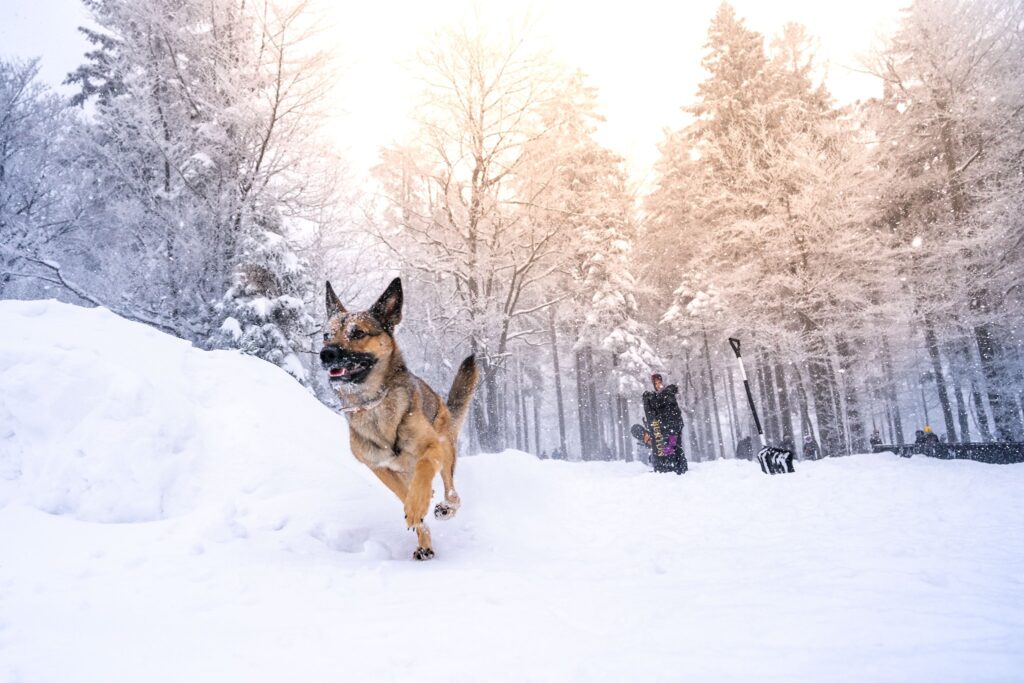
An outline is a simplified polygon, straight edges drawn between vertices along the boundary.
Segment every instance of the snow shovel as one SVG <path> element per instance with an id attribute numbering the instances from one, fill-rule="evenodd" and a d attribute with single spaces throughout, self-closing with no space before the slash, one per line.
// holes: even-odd
<path id="1" fill-rule="evenodd" d="M 749 383 L 742 360 L 740 348 L 740 340 L 735 338 L 729 338 L 729 342 L 737 358 L 749 406 L 753 416 L 762 447 L 758 453 L 757 458 L 763 472 L 770 475 L 794 472 L 793 463 L 793 453 L 786 449 L 768 446 L 763 431 L 756 409 Z"/>

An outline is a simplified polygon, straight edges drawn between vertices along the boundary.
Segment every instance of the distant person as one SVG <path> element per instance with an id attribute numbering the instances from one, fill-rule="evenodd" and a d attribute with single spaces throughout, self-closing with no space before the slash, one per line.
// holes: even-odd
<path id="1" fill-rule="evenodd" d="M 915 430 L 914 449 L 908 449 L 908 452 L 919 454 L 927 454 L 927 446 L 925 438 L 925 433 L 922 429 Z"/>
<path id="2" fill-rule="evenodd" d="M 938 456 L 940 441 L 938 436 L 929 425 L 925 425 L 923 432 L 923 442 L 925 451 L 927 455 L 934 457 Z"/>
<path id="3" fill-rule="evenodd" d="M 752 440 L 750 436 L 746 436 L 739 440 L 736 450 L 735 457 L 737 459 L 752 461 L 753 459 L 753 451 Z"/>
<path id="4" fill-rule="evenodd" d="M 882 439 L 880 435 L 878 430 L 874 430 L 869 440 L 869 442 L 873 450 L 878 446 L 882 445 Z"/>
<path id="5" fill-rule="evenodd" d="M 804 434 L 803 441 L 803 456 L 804 460 L 816 460 L 820 458 L 820 451 L 819 446 L 812 433 Z"/>
<path id="6" fill-rule="evenodd" d="M 796 454 L 796 449 L 795 444 L 791 435 L 787 433 L 785 433 L 779 445 L 781 449 L 789 451 L 791 453 Z"/>
<path id="7" fill-rule="evenodd" d="M 545 448 L 541 453 L 540 455 L 540 459 L 548 459 L 549 457 L 547 452 Z"/>
<path id="8" fill-rule="evenodd" d="M 654 391 L 643 392 L 643 399 L 646 427 L 660 446 L 652 454 L 652 462 L 655 470 L 660 472 L 671 471 L 681 474 L 687 472 L 688 466 L 682 447 L 682 438 L 683 420 L 677 397 L 678 387 L 674 383 L 665 387 L 662 375 L 656 373 L 651 376 Z"/>

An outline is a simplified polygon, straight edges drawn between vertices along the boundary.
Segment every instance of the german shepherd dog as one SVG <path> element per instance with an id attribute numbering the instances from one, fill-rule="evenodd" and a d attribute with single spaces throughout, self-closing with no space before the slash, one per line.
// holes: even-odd
<path id="1" fill-rule="evenodd" d="M 453 483 L 458 435 L 479 378 L 473 355 L 462 362 L 445 402 L 422 380 L 409 371 L 394 336 L 394 330 L 401 320 L 403 295 L 400 279 L 396 278 L 367 312 L 347 312 L 328 281 L 326 285 L 327 319 L 320 358 L 333 388 L 341 400 L 349 426 L 351 449 L 356 459 L 366 465 L 403 502 L 406 525 L 417 533 L 418 546 L 412 557 L 419 561 L 434 557 L 429 530 L 424 521 L 431 497 L 433 479 L 440 472 L 444 488 L 444 500 L 435 506 L 434 516 L 441 521 L 454 516 L 461 502 Z"/>

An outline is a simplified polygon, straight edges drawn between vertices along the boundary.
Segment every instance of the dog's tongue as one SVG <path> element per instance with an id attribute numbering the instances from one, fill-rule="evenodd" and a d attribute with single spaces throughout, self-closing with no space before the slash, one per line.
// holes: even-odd
<path id="1" fill-rule="evenodd" d="M 332 368 L 329 372 L 329 376 L 334 377 L 339 377 L 344 376 L 348 373 L 346 368 Z"/>

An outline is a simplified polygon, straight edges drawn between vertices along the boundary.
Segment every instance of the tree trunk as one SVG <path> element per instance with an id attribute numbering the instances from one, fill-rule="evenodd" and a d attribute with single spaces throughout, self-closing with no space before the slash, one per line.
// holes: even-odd
<path id="1" fill-rule="evenodd" d="M 512 416 L 513 420 L 515 448 L 520 451 L 526 451 L 526 446 L 523 437 L 523 431 L 522 417 L 520 409 L 522 394 L 521 374 L 518 359 L 517 357 L 511 368 L 513 377 L 513 384 L 511 388 L 512 398 Z"/>
<path id="2" fill-rule="evenodd" d="M 620 446 L 624 461 L 633 461 L 633 453 L 630 432 L 628 401 L 626 397 L 620 395 L 617 399 Z"/>
<path id="3" fill-rule="evenodd" d="M 885 414 L 885 427 L 887 428 L 886 443 L 891 444 L 895 444 L 895 434 L 890 406 L 887 401 L 883 402 Z"/>
<path id="4" fill-rule="evenodd" d="M 589 393 L 588 403 L 591 414 L 591 422 L 593 430 L 592 443 L 596 450 L 592 455 L 592 459 L 599 457 L 604 450 L 604 432 L 599 400 L 597 395 L 595 367 L 592 347 L 587 346 L 585 350 L 587 371 L 587 376 L 585 385 Z"/>
<path id="5" fill-rule="evenodd" d="M 801 422 L 801 437 L 810 434 L 813 436 L 814 432 L 809 413 L 809 399 L 802 373 L 797 369 L 795 374 L 797 379 L 797 393 Z"/>
<path id="6" fill-rule="evenodd" d="M 517 359 L 517 367 L 519 375 L 519 409 L 520 417 L 523 427 L 522 431 L 523 441 L 523 450 L 528 452 L 530 448 L 529 425 L 529 416 L 527 410 L 527 399 L 524 376 L 521 361 Z"/>
<path id="7" fill-rule="evenodd" d="M 736 395 L 736 388 L 732 368 L 730 365 L 727 369 L 728 391 L 731 410 L 734 417 L 734 441 L 738 446 L 738 442 L 743 438 L 743 429 L 742 425 L 746 422 L 740 416 Z"/>
<path id="8" fill-rule="evenodd" d="M 821 457 L 840 455 L 845 449 L 845 440 L 838 429 L 838 423 L 830 380 L 830 365 L 827 347 L 818 333 L 812 333 L 809 345 L 808 371 L 814 402 L 820 440 Z"/>
<path id="9" fill-rule="evenodd" d="M 835 427 L 840 448 L 834 455 L 849 454 L 849 442 L 847 438 L 847 428 L 843 406 L 843 401 L 838 376 L 831 355 L 825 361 L 829 392 L 832 402 L 832 408 L 835 421 Z"/>
<path id="10" fill-rule="evenodd" d="M 837 349 L 843 377 L 843 392 L 846 408 L 846 412 L 851 452 L 864 452 L 868 446 L 865 430 L 862 406 L 857 390 L 855 358 L 853 346 L 845 336 L 839 335 L 837 339 Z"/>
<path id="11" fill-rule="evenodd" d="M 531 397 L 532 401 L 534 428 L 535 451 L 538 456 L 542 453 L 541 442 L 541 433 L 540 410 L 539 406 L 540 402 L 540 393 L 537 387 L 535 387 Z"/>
<path id="12" fill-rule="evenodd" d="M 483 410 L 477 411 L 477 426 L 481 449 L 487 452 L 497 452 L 500 448 L 502 437 L 502 426 L 503 420 L 500 415 L 501 405 L 497 369 L 492 362 L 484 360 L 481 365 L 483 396 Z"/>
<path id="13" fill-rule="evenodd" d="M 982 440 L 989 443 L 993 440 L 985 405 L 982 395 L 976 383 L 973 379 L 971 382 L 971 395 L 976 414 L 976 420 Z"/>
<path id="14" fill-rule="evenodd" d="M 882 334 L 882 353 L 883 370 L 886 380 L 886 392 L 889 403 L 895 436 L 895 443 L 901 446 L 904 442 L 902 420 L 899 408 L 896 380 L 894 376 L 891 352 L 887 336 Z"/>
<path id="15" fill-rule="evenodd" d="M 963 443 L 970 443 L 969 417 L 963 392 L 963 386 L 958 382 L 955 383 L 954 394 L 956 400 L 958 421 L 959 421 L 959 440 Z"/>
<path id="16" fill-rule="evenodd" d="M 784 437 L 787 436 L 791 439 L 795 439 L 795 434 L 792 421 L 792 415 L 789 397 L 788 385 L 785 378 L 785 368 L 783 364 L 777 362 L 775 365 L 775 372 L 776 384 L 778 391 L 779 407 L 782 424 L 782 430 Z"/>
<path id="17" fill-rule="evenodd" d="M 618 456 L 617 448 L 618 444 L 618 436 L 615 432 L 615 425 L 618 421 L 615 415 L 615 398 L 609 393 L 605 402 L 608 406 L 608 436 L 602 460 L 616 460 Z"/>
<path id="18" fill-rule="evenodd" d="M 563 454 L 566 452 L 566 425 L 563 396 L 562 383 L 557 344 L 557 339 L 555 323 L 554 309 L 552 306 L 549 310 L 549 329 L 554 375 L 558 419 L 559 435 L 559 446 Z"/>
<path id="19" fill-rule="evenodd" d="M 938 342 L 932 321 L 926 317 L 924 325 L 925 340 L 931 363 L 944 420 L 947 438 L 946 443 L 957 443 L 956 429 L 948 390 L 942 365 Z"/>
<path id="20" fill-rule="evenodd" d="M 581 459 L 588 460 L 600 459 L 603 450 L 602 427 L 600 417 L 600 407 L 598 403 L 594 381 L 594 368 L 592 351 L 588 346 L 578 350 L 576 355 L 577 365 L 577 382 L 580 425 Z"/>
<path id="21" fill-rule="evenodd" d="M 924 420 L 923 419 L 924 425 L 930 426 L 930 419 L 926 396 L 925 383 L 925 379 L 922 377 L 919 383 L 922 409 Z"/>
<path id="22" fill-rule="evenodd" d="M 733 407 L 726 395 L 724 402 L 726 407 L 730 439 L 728 441 L 728 453 L 734 453 L 736 449 L 736 415 L 734 414 Z M 731 390 L 731 372 L 727 367 L 726 376 L 726 394 Z"/>
<path id="23" fill-rule="evenodd" d="M 590 394 L 587 389 L 586 384 L 588 373 L 586 366 L 586 357 L 582 349 L 578 349 L 575 354 L 578 419 L 580 436 L 580 460 L 588 460 L 592 449 L 593 428 L 592 423 L 592 413 L 588 403 Z"/>
<path id="24" fill-rule="evenodd" d="M 755 356 L 755 375 L 757 382 L 757 388 L 760 401 L 760 409 L 761 423 L 766 439 L 770 442 L 775 442 L 775 437 L 772 426 L 771 417 L 771 412 L 768 407 L 768 394 L 763 365 L 759 360 L 759 356 Z"/>
<path id="25" fill-rule="evenodd" d="M 988 392 L 989 405 L 991 409 L 996 438 L 1000 441 L 1020 441 L 1024 436 L 1024 427 L 1015 401 L 1003 390 L 1001 377 L 997 362 L 998 346 L 992 335 L 988 325 L 978 325 L 974 331 Z"/>
<path id="26" fill-rule="evenodd" d="M 705 355 L 706 359 L 711 399 L 718 444 L 718 457 L 724 458 L 724 442 L 722 432 L 720 414 L 717 401 L 717 395 L 706 330 L 703 333 Z"/>
<path id="27" fill-rule="evenodd" d="M 783 437 L 778 402 L 778 397 L 770 355 L 766 352 L 762 352 L 758 355 L 765 385 L 766 404 L 764 409 L 767 414 L 767 418 L 771 425 L 771 431 L 770 442 L 777 443 L 781 441 Z"/>

